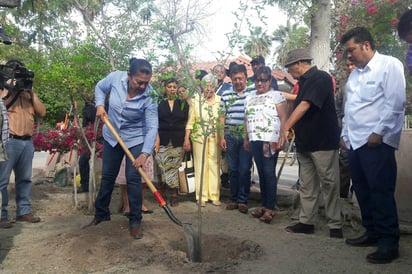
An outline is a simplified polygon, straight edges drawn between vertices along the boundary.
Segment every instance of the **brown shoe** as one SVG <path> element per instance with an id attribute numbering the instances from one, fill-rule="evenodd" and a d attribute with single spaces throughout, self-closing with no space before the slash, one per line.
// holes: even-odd
<path id="1" fill-rule="evenodd" d="M 240 203 L 238 205 L 238 209 L 241 213 L 246 214 L 248 213 L 248 206 L 246 204 Z"/>
<path id="2" fill-rule="evenodd" d="M 136 239 L 140 239 L 144 236 L 143 235 L 140 231 L 140 226 L 132 226 L 130 229 L 130 236 L 131 234 L 132 238 Z"/>
<path id="3" fill-rule="evenodd" d="M 0 221 L 0 228 L 3 229 L 11 228 L 12 227 L 12 223 L 7 219 L 6 218 L 2 218 Z"/>
<path id="4" fill-rule="evenodd" d="M 226 210 L 233 210 L 238 209 L 238 204 L 234 202 L 229 203 L 226 207 Z"/>
<path id="5" fill-rule="evenodd" d="M 41 221 L 42 220 L 38 217 L 33 216 L 31 213 L 27 213 L 29 214 L 25 214 L 17 217 L 16 220 L 16 221 L 23 222 L 33 223 L 37 223 Z"/>

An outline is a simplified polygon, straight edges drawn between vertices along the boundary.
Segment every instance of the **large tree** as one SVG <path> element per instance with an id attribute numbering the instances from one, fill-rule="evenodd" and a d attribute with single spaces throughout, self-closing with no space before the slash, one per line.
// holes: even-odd
<path id="1" fill-rule="evenodd" d="M 331 27 L 330 29 L 331 21 L 331 0 L 300 0 L 296 1 L 288 0 L 256 0 L 259 2 L 266 4 L 278 4 L 280 8 L 287 12 L 289 18 L 299 23 L 301 22 L 310 26 L 310 41 L 309 48 L 315 64 L 321 69 L 328 71 L 331 57 Z M 302 45 L 299 47 L 303 47 L 306 45 Z"/>

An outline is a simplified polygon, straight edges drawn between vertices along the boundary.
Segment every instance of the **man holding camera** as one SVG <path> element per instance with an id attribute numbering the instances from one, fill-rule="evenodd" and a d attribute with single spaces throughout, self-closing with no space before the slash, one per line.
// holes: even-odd
<path id="1" fill-rule="evenodd" d="M 1 90 L 4 103 L 7 109 L 9 124 L 9 140 L 5 147 L 6 148 L 8 160 L 4 162 L 0 162 L 0 189 L 2 193 L 2 204 L 1 223 L 8 223 L 7 209 L 8 201 L 7 189 L 12 169 L 15 175 L 16 209 L 16 221 L 35 223 L 40 221 L 40 218 L 33 216 L 31 209 L 30 196 L 32 184 L 32 162 L 34 155 L 34 146 L 32 140 L 35 116 L 44 117 L 46 113 L 46 109 L 31 87 L 31 80 L 33 73 L 25 69 L 23 63 L 13 60 L 8 62 L 5 67 L 13 69 L 13 77 L 5 84 L 5 88 Z M 26 72 L 30 72 L 29 79 L 26 79 Z M 18 76 L 23 78 L 17 78 L 17 74 L 23 74 Z"/>

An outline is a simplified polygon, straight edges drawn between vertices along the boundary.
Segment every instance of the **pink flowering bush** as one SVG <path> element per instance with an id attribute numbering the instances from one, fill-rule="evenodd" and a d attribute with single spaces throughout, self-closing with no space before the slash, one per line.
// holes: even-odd
<path id="1" fill-rule="evenodd" d="M 368 28 L 375 40 L 377 49 L 382 53 L 400 57 L 402 59 L 404 50 L 401 45 L 397 44 L 397 32 L 396 30 L 399 16 L 409 7 L 408 1 L 400 0 L 343 0 L 338 2 L 335 10 L 337 19 L 335 23 L 336 35 L 336 39 L 339 41 L 342 35 L 348 30 L 357 26 L 362 26 Z"/>
<path id="2" fill-rule="evenodd" d="M 88 148 L 83 138 L 79 128 L 75 126 L 70 127 L 65 129 L 48 129 L 44 132 L 40 131 L 34 136 L 33 143 L 36 151 L 40 151 L 57 152 L 66 153 L 73 149 L 77 149 L 79 153 L 86 152 Z M 92 124 L 84 129 L 84 133 L 87 140 L 88 140 L 89 144 L 96 140 L 96 138 L 99 140 L 102 138 L 101 133 L 101 128 L 100 126 L 96 136 L 95 137 L 94 130 L 94 125 Z M 96 142 L 97 157 L 101 156 L 101 153 L 103 148 L 101 143 Z"/>

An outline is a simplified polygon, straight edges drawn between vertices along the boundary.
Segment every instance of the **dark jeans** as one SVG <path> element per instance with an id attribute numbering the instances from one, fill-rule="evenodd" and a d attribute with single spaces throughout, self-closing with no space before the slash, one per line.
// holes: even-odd
<path id="1" fill-rule="evenodd" d="M 396 203 L 394 195 L 396 185 L 397 167 L 394 148 L 382 143 L 377 147 L 371 148 L 365 145 L 355 150 L 349 150 L 349 157 L 351 174 L 353 187 L 361 210 L 362 222 L 369 236 L 379 240 L 379 248 L 387 250 L 398 250 L 399 235 L 400 235 L 398 220 Z"/>
<path id="2" fill-rule="evenodd" d="M 95 214 L 95 218 L 97 221 L 110 220 L 110 214 L 109 207 L 114 186 L 116 178 L 119 172 L 121 163 L 125 153 L 119 144 L 112 148 L 108 142 L 104 141 L 103 148 L 103 156 L 102 177 L 100 185 L 100 189 L 95 204 L 96 211 Z M 130 205 L 130 212 L 128 216 L 130 226 L 139 226 L 142 219 L 141 209 L 142 205 L 142 183 L 140 174 L 136 171 L 128 157 L 126 157 L 126 166 L 125 170 L 129 203 Z M 134 157 L 137 157 L 141 152 L 143 144 L 142 144 L 129 148 Z"/>
<path id="3" fill-rule="evenodd" d="M 83 191 L 88 191 L 89 189 L 89 180 L 90 168 L 89 164 L 90 154 L 89 152 L 85 152 L 81 154 L 79 158 L 79 168 L 80 176 L 81 180 L 80 181 L 81 187 Z"/>
<path id="4" fill-rule="evenodd" d="M 263 153 L 263 141 L 251 141 L 250 144 L 250 149 L 253 155 L 253 158 L 256 164 L 257 169 L 259 177 L 260 192 L 262 201 L 262 206 L 268 209 L 274 210 L 276 203 L 277 186 L 276 169 L 275 171 L 278 157 L 278 153 L 277 153 L 271 157 L 265 157 Z"/>
<path id="5" fill-rule="evenodd" d="M 246 203 L 249 197 L 250 191 L 251 175 L 252 159 L 252 155 L 244 149 L 243 144 L 243 138 L 238 136 L 233 136 L 230 134 L 225 134 L 225 138 L 227 147 L 226 154 L 228 164 L 231 195 L 231 201 L 239 203 Z"/>

